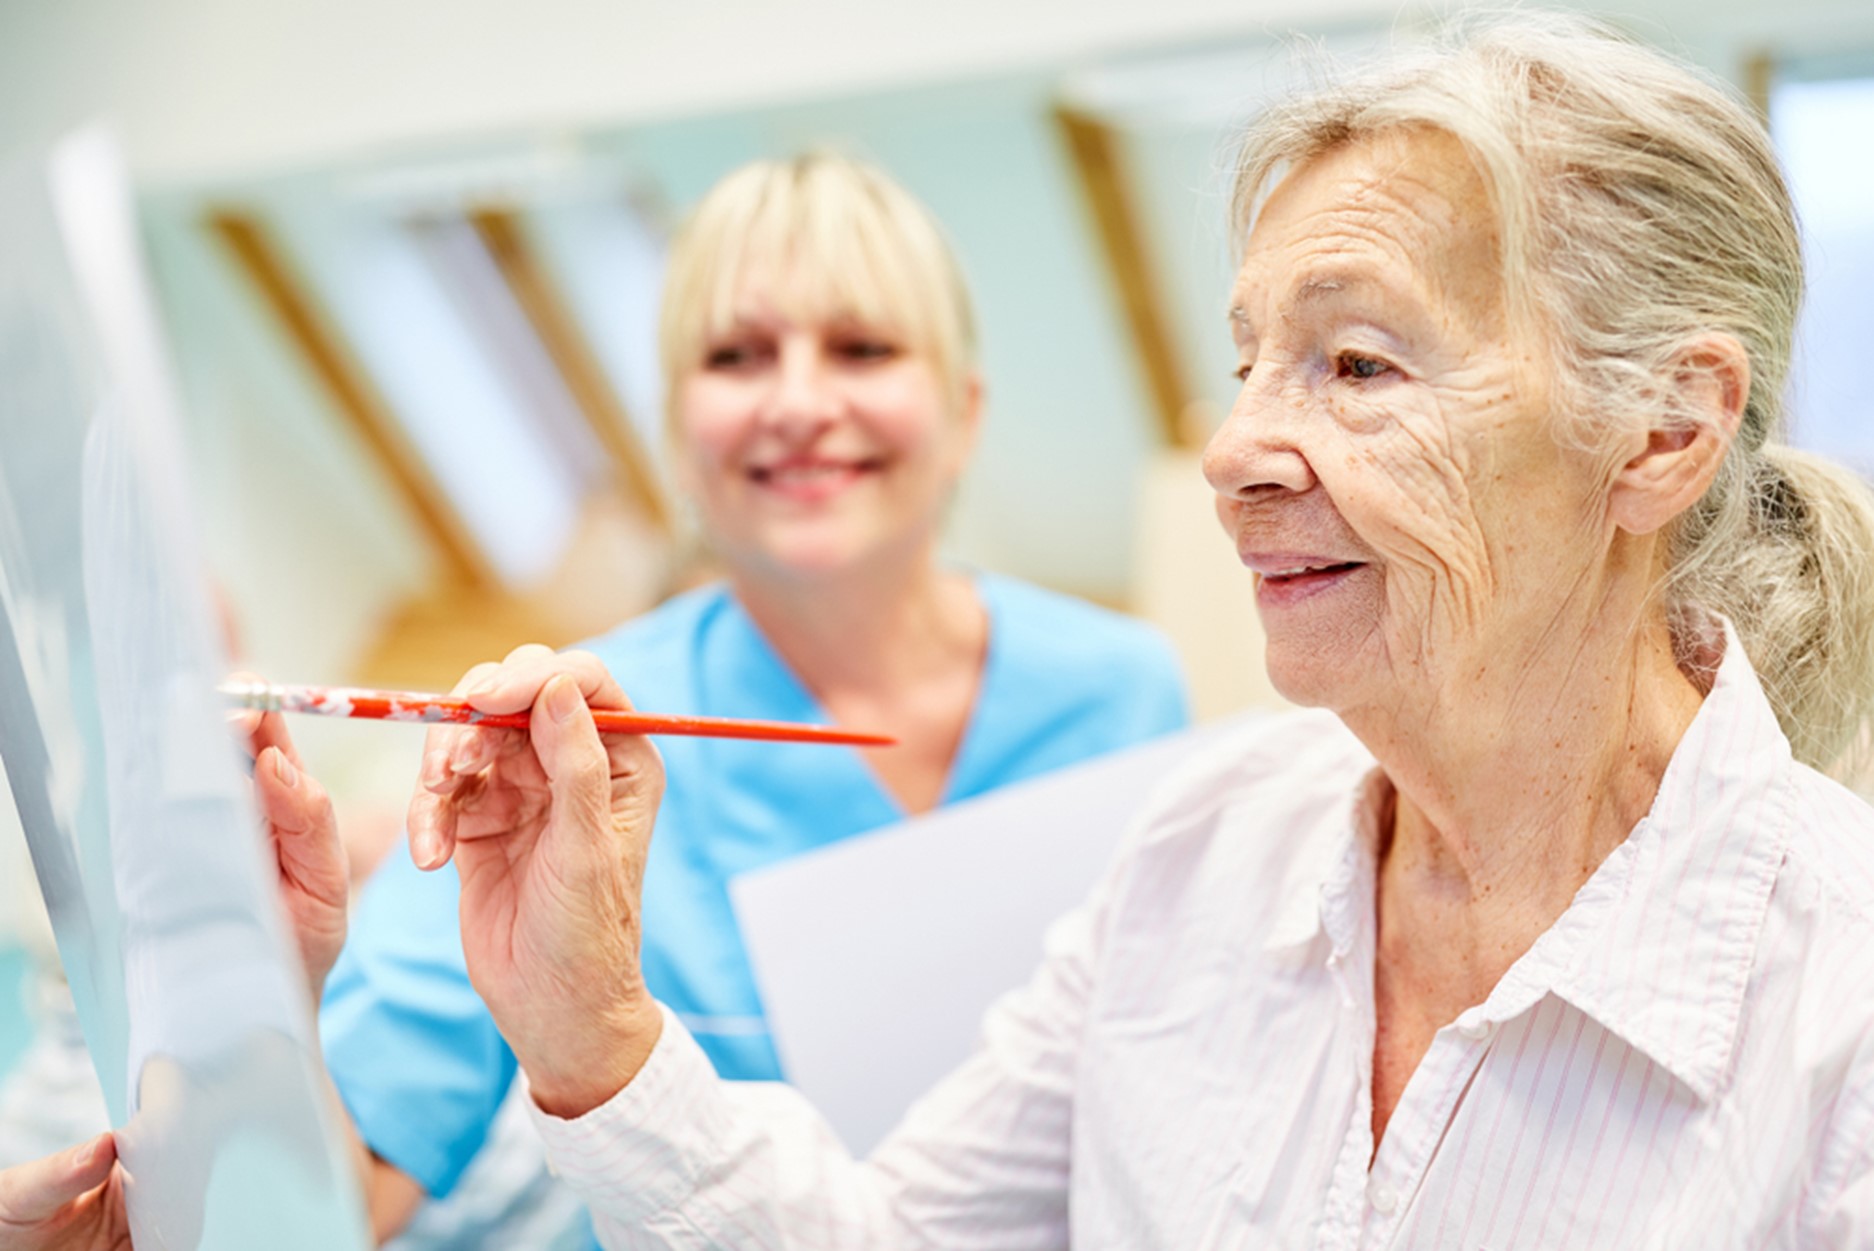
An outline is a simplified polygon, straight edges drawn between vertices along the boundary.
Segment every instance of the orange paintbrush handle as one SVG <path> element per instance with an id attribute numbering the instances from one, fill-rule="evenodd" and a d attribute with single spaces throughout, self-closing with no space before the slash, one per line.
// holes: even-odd
<path id="1" fill-rule="evenodd" d="M 445 723 L 526 729 L 530 713 L 494 714 L 481 712 L 460 698 L 425 693 L 259 683 L 228 683 L 219 689 L 236 706 L 260 710 L 417 723 Z M 675 735 L 888 747 L 897 741 L 887 736 L 788 722 L 666 715 L 644 712 L 591 709 L 600 732 Z"/>

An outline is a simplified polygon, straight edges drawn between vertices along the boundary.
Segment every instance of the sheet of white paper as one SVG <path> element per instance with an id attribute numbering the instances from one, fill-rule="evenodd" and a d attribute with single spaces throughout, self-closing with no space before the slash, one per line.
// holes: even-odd
<path id="1" fill-rule="evenodd" d="M 1163 778 L 1212 742 L 1267 713 L 1248 713 L 1091 761 L 733 879 L 731 893 L 784 1068 L 856 1154 L 868 1153 L 917 1098 L 970 1054 L 983 1012 L 1000 994 L 1023 984 L 1038 964 L 1045 928 L 1087 896 L 1135 816 Z"/>

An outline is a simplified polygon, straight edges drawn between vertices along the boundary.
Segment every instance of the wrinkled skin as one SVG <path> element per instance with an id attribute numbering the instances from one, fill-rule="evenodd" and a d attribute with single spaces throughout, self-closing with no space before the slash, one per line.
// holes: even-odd
<path id="1" fill-rule="evenodd" d="M 1232 319 L 1244 387 L 1204 459 L 1222 521 L 1253 568 L 1255 553 L 1290 553 L 1363 563 L 1336 586 L 1296 604 L 1275 604 L 1261 587 L 1271 678 L 1289 698 L 1349 713 L 1368 707 L 1391 714 L 1442 697 L 1456 675 L 1501 672 L 1544 647 L 1550 629 L 1605 551 L 1610 527 L 1593 507 L 1603 466 L 1558 444 L 1549 415 L 1544 369 L 1511 326 L 1500 291 L 1498 244 L 1484 190 L 1454 139 L 1427 133 L 1383 138 L 1333 151 L 1300 169 L 1278 188 L 1257 221 L 1234 289 Z"/>
<path id="2" fill-rule="evenodd" d="M 0 1251 L 128 1251 L 132 1244 L 123 1201 L 124 1172 L 117 1165 L 113 1136 L 106 1135 L 46 1159 L 0 1172 Z"/>
<path id="3" fill-rule="evenodd" d="M 1331 708 L 1376 756 L 1391 796 L 1377 840 L 1373 1133 L 1375 1143 L 1436 1032 L 1487 995 L 1648 809 L 1674 749 L 1699 708 L 1700 693 L 1678 666 L 1658 591 L 1665 568 L 1664 528 L 1703 494 L 1734 436 L 1749 382 L 1749 359 L 1736 339 L 1718 330 L 1689 334 L 1670 381 L 1688 422 L 1607 421 L 1592 452 L 1562 428 L 1540 330 L 1508 315 L 1494 217 L 1484 185 L 1458 141 L 1437 132 L 1401 129 L 1353 141 L 1301 164 L 1272 193 L 1247 240 L 1231 313 L 1244 386 L 1204 459 L 1222 520 L 1255 575 L 1272 681 L 1294 701 Z"/>
<path id="4" fill-rule="evenodd" d="M 630 703 L 596 656 L 529 645 L 516 649 L 501 664 L 476 666 L 456 690 L 484 712 L 532 711 L 527 733 L 438 725 L 427 736 L 422 781 L 408 812 L 412 854 L 420 867 L 436 868 L 453 858 L 460 875 L 463 949 L 470 979 L 520 1060 L 538 1105 L 558 1115 L 579 1115 L 621 1089 L 647 1057 L 661 1030 L 662 1015 L 643 984 L 638 958 L 641 936 L 640 893 L 648 842 L 663 788 L 662 761 L 647 737 L 597 734 L 590 708 L 629 709 Z"/>

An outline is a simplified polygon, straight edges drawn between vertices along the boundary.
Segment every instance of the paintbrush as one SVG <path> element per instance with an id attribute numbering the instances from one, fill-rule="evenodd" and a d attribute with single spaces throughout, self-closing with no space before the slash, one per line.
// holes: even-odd
<path id="1" fill-rule="evenodd" d="M 261 682 L 228 682 L 217 688 L 234 708 L 419 723 L 444 723 L 524 729 L 530 724 L 530 712 L 498 714 L 479 711 L 461 698 L 434 694 L 338 687 L 272 684 Z M 600 732 L 674 735 L 868 746 L 893 746 L 897 740 L 887 736 L 798 723 L 710 717 L 681 716 L 593 708 L 591 714 Z"/>

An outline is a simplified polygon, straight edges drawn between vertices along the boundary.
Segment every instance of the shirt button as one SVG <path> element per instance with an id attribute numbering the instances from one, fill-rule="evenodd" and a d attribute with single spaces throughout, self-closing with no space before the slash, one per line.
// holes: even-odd
<path id="1" fill-rule="evenodd" d="M 1399 1193 L 1391 1186 L 1381 1181 L 1376 1180 L 1369 1182 L 1368 1197 L 1371 1206 L 1382 1215 L 1391 1215 L 1399 1204 Z"/>
<path id="2" fill-rule="evenodd" d="M 1461 1021 L 1457 1025 L 1457 1031 L 1461 1037 L 1473 1042 L 1486 1040 L 1493 1032 L 1494 1024 L 1487 1019 L 1479 1017 Z"/>

